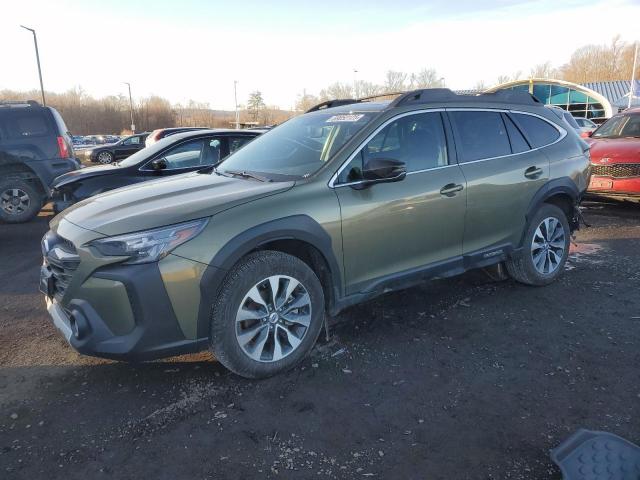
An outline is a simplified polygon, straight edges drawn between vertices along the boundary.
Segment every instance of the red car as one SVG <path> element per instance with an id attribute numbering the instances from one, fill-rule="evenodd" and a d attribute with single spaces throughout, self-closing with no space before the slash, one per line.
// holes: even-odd
<path id="1" fill-rule="evenodd" d="M 640 108 L 627 110 L 612 117 L 603 124 L 586 139 L 590 144 L 592 172 L 588 193 L 600 196 L 615 197 L 640 201 Z"/>

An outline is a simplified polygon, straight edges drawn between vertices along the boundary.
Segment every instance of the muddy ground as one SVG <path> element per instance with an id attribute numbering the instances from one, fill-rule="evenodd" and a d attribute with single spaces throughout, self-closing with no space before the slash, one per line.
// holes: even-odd
<path id="1" fill-rule="evenodd" d="M 0 479 L 138 479 L 358 478 L 447 479 L 560 479 L 560 474 L 549 458 L 549 450 L 578 428 L 605 429 L 640 443 L 640 207 L 590 204 L 584 214 L 593 227 L 580 232 L 565 275 L 556 284 L 543 288 L 529 288 L 510 281 L 494 283 L 478 271 L 385 296 L 342 313 L 329 341 L 319 344 L 310 358 L 292 372 L 264 381 L 248 381 L 230 374 L 206 354 L 134 366 L 82 357 L 71 350 L 48 320 L 37 286 L 40 252 L 39 241 L 46 229 L 47 215 L 25 225 L 0 225 Z"/>

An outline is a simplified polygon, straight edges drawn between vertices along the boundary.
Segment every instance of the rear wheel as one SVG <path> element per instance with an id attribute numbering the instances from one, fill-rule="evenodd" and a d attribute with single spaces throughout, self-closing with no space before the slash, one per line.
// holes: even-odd
<path id="1" fill-rule="evenodd" d="M 22 179 L 7 179 L 0 181 L 0 220 L 9 223 L 21 223 L 29 221 L 36 216 L 42 207 L 42 195 L 37 189 L 28 182 Z"/>
<path id="2" fill-rule="evenodd" d="M 525 235 L 522 251 L 516 256 L 506 262 L 507 270 L 512 278 L 522 283 L 533 285 L 545 285 L 554 281 L 563 271 L 569 253 L 570 239 L 570 227 L 564 211 L 555 205 L 544 204 L 532 219 Z"/>
<path id="3" fill-rule="evenodd" d="M 217 359 L 229 369 L 239 375 L 249 378 L 258 378 L 270 376 L 292 368 L 311 350 L 316 341 L 322 326 L 324 315 L 324 298 L 321 285 L 316 275 L 306 264 L 296 257 L 277 251 L 262 251 L 253 253 L 244 258 L 228 274 L 213 307 L 211 322 L 211 347 Z"/>
<path id="4" fill-rule="evenodd" d="M 100 164 L 108 164 L 112 163 L 114 158 L 112 153 L 108 151 L 102 151 L 97 154 L 97 159 Z"/>

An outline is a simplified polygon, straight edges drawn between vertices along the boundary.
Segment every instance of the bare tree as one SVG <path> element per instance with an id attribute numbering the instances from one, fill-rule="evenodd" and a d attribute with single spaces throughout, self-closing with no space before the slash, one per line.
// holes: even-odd
<path id="1" fill-rule="evenodd" d="M 535 78 L 553 78 L 557 76 L 557 71 L 552 65 L 550 61 L 546 62 L 541 64 L 539 64 L 533 67 L 530 72 L 530 77 Z"/>
<path id="2" fill-rule="evenodd" d="M 416 73 L 412 73 L 410 77 L 410 82 L 409 89 L 417 89 L 430 88 L 443 87 L 444 85 L 443 79 L 439 76 L 436 70 L 432 68 L 426 68 Z"/>
<path id="3" fill-rule="evenodd" d="M 304 112 L 308 110 L 315 105 L 320 104 L 320 100 L 317 96 L 308 94 L 306 92 L 301 95 L 299 95 L 295 105 L 295 109 L 300 112 Z"/>
<path id="4" fill-rule="evenodd" d="M 335 82 L 325 89 L 321 90 L 319 96 L 321 101 L 324 101 L 332 99 L 348 99 L 354 97 L 353 85 L 339 82 Z"/>
<path id="5" fill-rule="evenodd" d="M 406 83 L 408 75 L 403 72 L 389 70 L 386 72 L 384 88 L 386 92 L 397 92 L 406 90 L 407 86 Z"/>
<path id="6" fill-rule="evenodd" d="M 609 45 L 588 45 L 580 48 L 573 53 L 568 63 L 561 67 L 560 72 L 562 79 L 578 83 L 620 80 L 630 78 L 633 65 L 633 55 L 634 45 L 623 42 L 619 35 L 614 37 Z"/>

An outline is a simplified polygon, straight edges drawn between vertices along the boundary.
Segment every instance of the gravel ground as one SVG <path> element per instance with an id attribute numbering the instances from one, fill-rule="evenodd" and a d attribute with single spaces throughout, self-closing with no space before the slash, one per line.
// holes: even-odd
<path id="1" fill-rule="evenodd" d="M 640 207 L 590 204 L 584 214 L 593 227 L 580 231 L 564 276 L 552 286 L 532 289 L 510 281 L 490 282 L 480 271 L 387 295 L 342 313 L 329 341 L 317 345 L 312 356 L 290 373 L 262 381 L 247 381 L 228 373 L 207 354 L 174 358 L 167 361 L 133 365 L 81 357 L 69 348 L 49 321 L 37 290 L 40 236 L 46 231 L 47 213 L 27 225 L 0 225 L 0 479 L 196 478 L 200 479 L 253 478 L 560 479 L 560 473 L 549 459 L 549 451 L 579 427 L 607 430 L 640 443 L 640 352 L 640 274 L 638 270 L 640 245 Z"/>

